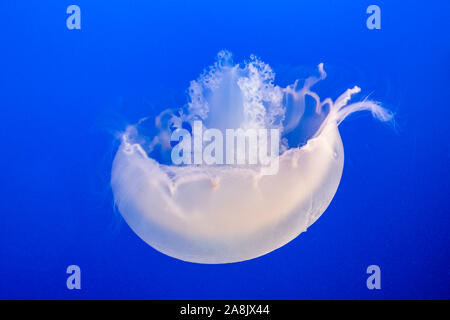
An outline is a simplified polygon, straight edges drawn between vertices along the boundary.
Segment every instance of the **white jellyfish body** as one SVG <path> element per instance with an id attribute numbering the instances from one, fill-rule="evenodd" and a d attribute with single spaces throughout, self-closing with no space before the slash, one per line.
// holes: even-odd
<path id="1" fill-rule="evenodd" d="M 319 65 L 320 78 L 307 78 L 302 89 L 297 90 L 295 85 L 284 89 L 273 85 L 273 73 L 267 65 L 254 58 L 243 66 L 233 64 L 228 52 L 220 52 L 217 63 L 191 84 L 188 111 L 180 115 L 171 115 L 168 123 L 180 127 L 182 123 L 200 119 L 208 128 L 279 128 L 285 134 L 300 126 L 302 120 L 316 124 L 306 131 L 307 142 L 301 146 L 289 147 L 289 142 L 285 139 L 278 158 L 278 170 L 276 174 L 264 175 L 258 166 L 196 165 L 178 166 L 160 163 L 149 156 L 156 145 L 170 150 L 167 133 L 160 117 L 155 120 L 160 130 L 143 143 L 135 127 L 130 126 L 124 134 L 113 163 L 111 182 L 116 205 L 128 224 L 138 236 L 158 251 L 182 260 L 200 263 L 229 263 L 251 259 L 268 253 L 282 246 L 302 233 L 320 217 L 330 203 L 338 187 L 343 170 L 344 156 L 338 125 L 348 114 L 360 110 L 369 110 L 381 120 L 387 120 L 392 116 L 372 100 L 347 104 L 352 94 L 358 92 L 359 88 L 350 89 L 335 101 L 328 99 L 323 101 L 309 88 L 324 77 L 323 65 Z M 315 115 L 305 120 L 306 95 L 315 99 Z"/>

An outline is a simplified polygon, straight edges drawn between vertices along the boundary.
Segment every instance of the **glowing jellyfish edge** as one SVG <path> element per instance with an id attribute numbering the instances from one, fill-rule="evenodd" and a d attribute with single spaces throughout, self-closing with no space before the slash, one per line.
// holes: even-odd
<path id="1" fill-rule="evenodd" d="M 344 159 L 343 147 L 338 128 L 339 123 L 351 113 L 362 110 L 370 110 L 374 116 L 386 122 L 393 116 L 376 102 L 367 100 L 348 104 L 352 95 L 361 90 L 357 87 L 348 90 L 333 102 L 329 98 L 322 101 L 310 88 L 318 81 L 326 77 L 322 64 L 319 65 L 320 78 L 307 78 L 302 89 L 296 90 L 296 85 L 282 89 L 272 85 L 273 76 L 269 67 L 254 59 L 244 67 L 224 63 L 223 59 L 229 59 L 226 52 L 221 52 L 216 64 L 196 82 L 191 83 L 191 88 L 201 86 L 200 94 L 208 89 L 213 93 L 208 97 L 194 97 L 210 110 L 201 110 L 203 120 L 208 117 L 207 113 L 214 109 L 211 105 L 215 101 L 213 96 L 220 79 L 238 80 L 246 77 L 261 90 L 269 90 L 271 103 L 280 102 L 278 94 L 290 95 L 301 104 L 307 95 L 316 100 L 316 112 L 321 113 L 323 108 L 328 105 L 328 113 L 317 131 L 305 145 L 284 150 L 279 159 L 279 172 L 275 175 L 261 175 L 259 171 L 250 167 L 204 166 L 172 166 L 160 164 L 149 156 L 140 144 L 129 139 L 134 127 L 130 126 L 122 136 L 121 144 L 113 161 L 111 183 L 116 206 L 128 224 L 138 236 L 155 249 L 169 256 L 190 262 L 216 264 L 244 261 L 266 254 L 284 245 L 302 233 L 320 217 L 330 203 L 338 187 L 342 175 Z M 291 130 L 297 125 L 299 116 L 294 114 L 283 130 Z M 198 116 L 198 105 L 189 109 Z M 259 108 L 268 101 L 260 100 Z M 232 90 L 243 90 L 241 85 Z M 244 100 L 244 108 L 249 108 Z M 271 121 L 272 127 L 277 125 Z"/>

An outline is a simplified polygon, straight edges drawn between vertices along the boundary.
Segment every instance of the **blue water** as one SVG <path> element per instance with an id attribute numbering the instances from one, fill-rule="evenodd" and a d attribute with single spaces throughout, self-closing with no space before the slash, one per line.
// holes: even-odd
<path id="1" fill-rule="evenodd" d="M 225 1 L 99 1 L 75 0 L 81 9 L 82 30 L 67 30 L 66 23 L 68 1 L 1 1 L 0 6 L 0 97 L 2 150 L 0 160 L 0 298 L 127 298 L 176 299 L 210 298 L 233 299 L 364 298 L 450 298 L 450 182 L 449 88 L 450 66 L 450 3 L 446 1 Z M 395 124 L 383 124 L 362 113 L 345 120 L 340 127 L 346 157 L 342 181 L 333 202 L 321 218 L 298 238 L 274 252 L 250 261 L 226 265 L 201 265 L 179 261 L 157 252 L 135 235 L 114 209 L 109 183 L 111 162 L 117 146 L 115 135 L 127 125 L 164 108 L 180 106 L 185 102 L 189 81 L 195 79 L 221 49 L 232 50 L 238 62 L 254 53 L 274 68 L 278 85 L 286 85 L 296 78 L 296 71 L 313 70 L 319 62 L 324 62 L 329 78 L 316 87 L 322 97 L 336 97 L 347 88 L 356 85 L 395 113 Z M 67 290 L 66 285 L 66 267 L 72 264 L 80 265 L 82 290 Z M 368 30 L 366 9 L 371 3 L 381 7 L 381 30 Z M 381 267 L 381 290 L 368 290 L 366 269 L 371 263 Z"/>

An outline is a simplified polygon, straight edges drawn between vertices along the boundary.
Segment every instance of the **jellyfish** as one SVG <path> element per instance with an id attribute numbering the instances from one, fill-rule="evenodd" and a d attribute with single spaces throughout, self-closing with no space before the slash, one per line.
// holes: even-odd
<path id="1" fill-rule="evenodd" d="M 344 152 L 338 126 L 349 114 L 367 109 L 379 120 L 388 121 L 393 115 L 377 102 L 367 99 L 351 103 L 352 96 L 361 90 L 356 86 L 346 91 L 336 99 L 327 98 L 323 100 L 311 89 L 317 82 L 327 78 L 323 63 L 319 64 L 316 75 L 283 88 L 274 84 L 275 74 L 269 65 L 252 55 L 249 60 L 236 64 L 230 52 L 222 51 L 217 55 L 215 63 L 189 84 L 188 103 L 177 109 L 167 109 L 154 118 L 144 118 L 135 125 L 129 125 L 121 135 L 120 144 L 112 164 L 111 183 L 115 205 L 126 222 L 139 237 L 153 248 L 171 257 L 190 262 L 210 264 L 232 263 L 256 258 L 283 246 L 305 231 L 325 212 L 336 192 L 343 172 Z M 279 148 L 271 161 L 277 161 L 276 171 L 269 174 L 260 169 L 267 164 L 190 163 L 174 164 L 172 160 L 174 145 L 173 134 L 177 132 L 192 133 L 196 123 L 223 133 L 230 129 L 276 130 L 280 133 L 279 144 L 270 141 Z M 183 150 L 183 156 L 191 156 L 197 149 Z M 244 153 L 249 154 L 249 148 L 244 145 Z M 196 143 L 183 138 L 186 144 Z M 226 153 L 227 147 L 220 145 Z"/>

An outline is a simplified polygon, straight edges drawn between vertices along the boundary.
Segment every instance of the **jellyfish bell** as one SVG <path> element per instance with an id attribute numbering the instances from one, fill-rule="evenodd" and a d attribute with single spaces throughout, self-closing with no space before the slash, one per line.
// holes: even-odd
<path id="1" fill-rule="evenodd" d="M 216 63 L 190 84 L 189 92 L 190 100 L 183 112 L 164 111 L 154 122 L 158 131 L 143 139 L 137 126 L 129 126 L 124 134 L 112 165 L 111 183 L 116 206 L 128 224 L 138 236 L 151 246 L 164 254 L 186 261 L 201 263 L 227 263 L 248 260 L 268 253 L 284 245 L 302 233 L 320 217 L 330 203 L 338 187 L 343 170 L 344 154 L 338 126 L 343 119 L 355 111 L 368 110 L 376 117 L 386 122 L 392 115 L 375 102 L 367 100 L 349 104 L 352 95 L 360 91 L 358 87 L 348 90 L 334 101 L 328 99 L 322 100 L 310 87 L 327 76 L 321 63 L 318 69 L 319 75 L 305 80 L 302 89 L 297 84 L 284 88 L 274 85 L 274 74 L 270 67 L 254 57 L 242 65 L 234 64 L 229 53 L 223 50 L 218 56 Z M 261 164 L 254 165 L 200 164 L 176 165 L 159 161 L 153 156 L 156 146 L 163 154 L 171 153 L 170 132 L 183 128 L 183 123 L 193 125 L 195 121 L 201 121 L 205 127 L 224 131 L 228 129 L 278 129 L 283 137 L 277 156 L 277 172 L 265 173 Z M 311 108 L 306 99 L 311 99 L 315 102 Z"/>

